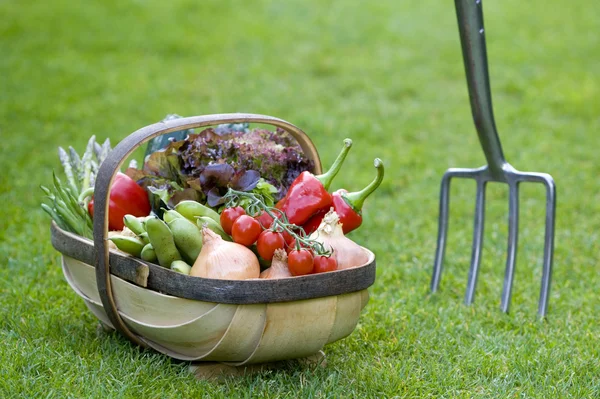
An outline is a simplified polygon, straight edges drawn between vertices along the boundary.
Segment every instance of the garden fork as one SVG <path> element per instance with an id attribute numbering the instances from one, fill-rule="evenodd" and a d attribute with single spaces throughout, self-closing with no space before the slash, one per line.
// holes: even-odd
<path id="1" fill-rule="evenodd" d="M 546 189 L 546 213 L 544 257 L 538 313 L 541 318 L 545 317 L 548 305 L 553 259 L 556 194 L 554 181 L 550 174 L 518 171 L 505 160 L 493 116 L 481 0 L 455 0 L 460 37 L 472 113 L 479 140 L 487 161 L 487 165 L 476 169 L 451 168 L 446 171 L 441 182 L 437 247 L 431 284 L 432 293 L 438 290 L 440 281 L 447 236 L 450 180 L 455 177 L 475 179 L 477 186 L 473 238 L 471 260 L 465 297 L 465 302 L 468 306 L 473 302 L 481 258 L 484 228 L 485 190 L 488 182 L 506 183 L 509 187 L 508 248 L 503 289 L 501 299 L 501 310 L 508 313 L 510 303 L 517 251 L 519 210 L 519 183 L 524 182 L 533 182 L 542 183 Z"/>

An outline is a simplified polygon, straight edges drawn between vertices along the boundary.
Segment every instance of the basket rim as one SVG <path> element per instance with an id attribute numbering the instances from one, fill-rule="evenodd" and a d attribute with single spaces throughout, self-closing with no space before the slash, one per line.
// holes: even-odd
<path id="1" fill-rule="evenodd" d="M 374 284 L 376 272 L 375 254 L 369 249 L 362 247 L 369 255 L 369 261 L 364 265 L 353 268 L 323 273 L 279 279 L 266 279 L 226 280 L 188 276 L 115 250 L 110 250 L 110 269 L 112 274 L 136 285 L 164 294 L 187 299 L 226 304 L 255 304 L 285 302 L 338 295 L 363 290 Z M 52 221 L 51 230 L 51 240 L 53 247 L 63 255 L 68 256 L 95 267 L 94 259 L 96 250 L 93 241 L 64 230 Z"/>

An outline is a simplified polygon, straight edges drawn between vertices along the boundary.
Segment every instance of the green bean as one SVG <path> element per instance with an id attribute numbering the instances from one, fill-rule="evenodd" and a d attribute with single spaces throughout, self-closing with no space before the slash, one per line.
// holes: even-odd
<path id="1" fill-rule="evenodd" d="M 175 261 L 171 264 L 170 268 L 175 271 L 186 275 L 189 275 L 190 272 L 192 267 L 185 262 L 183 261 Z"/>
<path id="2" fill-rule="evenodd" d="M 140 255 L 141 259 L 142 259 L 149 262 L 156 262 L 157 260 L 157 256 L 155 251 L 151 243 L 147 243 L 143 248 Z"/>
<path id="3" fill-rule="evenodd" d="M 190 221 L 182 217 L 180 218 L 176 218 L 170 221 L 168 225 L 172 232 L 175 243 L 185 260 L 193 264 L 198 256 L 202 248 L 202 235 L 200 229 Z"/>
<path id="4" fill-rule="evenodd" d="M 147 219 L 145 224 L 149 240 L 155 250 L 158 261 L 161 266 L 169 267 L 173 261 L 182 259 L 174 241 L 173 235 L 166 223 L 155 217 Z"/>
<path id="5" fill-rule="evenodd" d="M 122 235 L 114 235 L 108 238 L 110 240 L 116 245 L 118 249 L 125 252 L 137 257 L 140 257 L 144 245 L 142 241 L 135 237 L 126 236 Z"/>
<path id="6" fill-rule="evenodd" d="M 212 219 L 216 222 L 220 224 L 220 215 L 216 212 L 207 206 L 203 205 L 196 201 L 188 200 L 179 202 L 175 207 L 175 210 L 185 217 L 191 221 L 195 221 L 195 218 L 203 216 L 206 216 Z"/>

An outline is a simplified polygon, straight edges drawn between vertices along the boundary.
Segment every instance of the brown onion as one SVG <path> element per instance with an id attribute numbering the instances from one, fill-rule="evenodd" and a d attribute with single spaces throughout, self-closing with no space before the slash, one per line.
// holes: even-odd
<path id="1" fill-rule="evenodd" d="M 246 247 L 236 243 L 223 240 L 220 235 L 215 233 L 207 227 L 203 227 L 202 232 L 203 246 L 190 272 L 190 276 L 219 279 L 240 280 L 258 278 L 260 273 L 260 267 L 258 259 L 254 253 Z"/>
<path id="2" fill-rule="evenodd" d="M 270 279 L 274 279 L 292 277 L 287 264 L 287 255 L 285 250 L 281 249 L 276 249 L 272 261 L 271 266 L 265 270 L 260 274 L 260 278 Z"/>
<path id="3" fill-rule="evenodd" d="M 338 214 L 332 208 L 324 217 L 320 225 L 316 231 L 311 234 L 309 238 L 321 242 L 327 250 L 333 250 L 333 256 L 337 259 L 338 270 L 361 266 L 367 263 L 369 259 L 368 253 L 360 246 L 344 235 Z"/>

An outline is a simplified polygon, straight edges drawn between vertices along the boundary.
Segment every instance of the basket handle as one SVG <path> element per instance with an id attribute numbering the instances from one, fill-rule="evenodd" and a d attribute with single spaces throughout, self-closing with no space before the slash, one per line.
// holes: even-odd
<path id="1" fill-rule="evenodd" d="M 94 255 L 96 270 L 96 279 L 98 291 L 106 314 L 115 328 L 133 342 L 143 347 L 149 346 L 126 326 L 118 312 L 112 290 L 109 257 L 109 248 L 106 242 L 108 237 L 108 210 L 110 187 L 117 172 L 130 154 L 142 145 L 157 136 L 176 131 L 210 126 L 218 124 L 233 123 L 264 123 L 284 129 L 295 138 L 305 154 L 314 161 L 315 167 L 314 173 L 321 173 L 321 164 L 316 148 L 308 136 L 299 128 L 284 120 L 270 116 L 254 114 L 236 113 L 207 115 L 182 118 L 156 123 L 137 130 L 118 143 L 108 155 L 101 165 L 97 174 L 94 191 L 94 200 L 95 204 L 93 226 Z"/>

